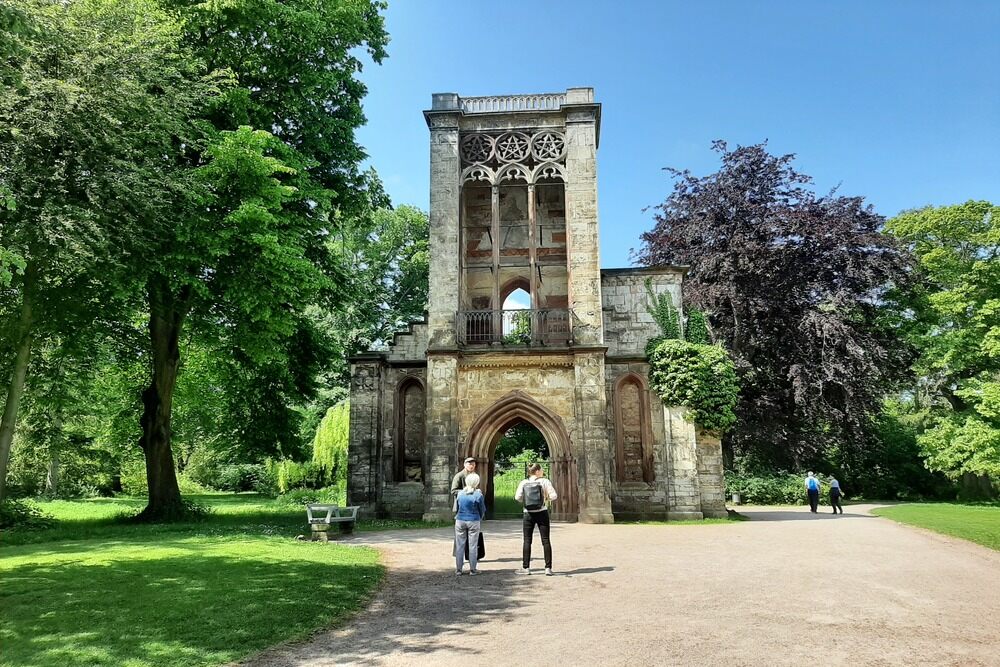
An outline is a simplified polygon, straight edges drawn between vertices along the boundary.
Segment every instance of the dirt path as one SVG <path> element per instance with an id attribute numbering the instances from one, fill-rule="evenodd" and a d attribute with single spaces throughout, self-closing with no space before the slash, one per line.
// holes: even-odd
<path id="1" fill-rule="evenodd" d="M 723 525 L 679 525 L 669 526 L 556 524 L 552 532 L 557 577 L 514 575 L 521 554 L 519 522 L 484 523 L 488 552 L 481 577 L 455 577 L 450 556 L 450 530 L 400 531 L 362 536 L 353 541 L 382 548 L 390 570 L 385 587 L 371 606 L 346 628 L 321 633 L 305 644 L 277 647 L 247 663 L 255 667 L 345 665 L 709 665 L 1000 665 L 1000 553 L 868 515 L 864 506 L 852 506 L 844 517 L 784 509 L 745 509 L 753 521 Z M 536 536 L 535 568 L 542 567 Z"/>

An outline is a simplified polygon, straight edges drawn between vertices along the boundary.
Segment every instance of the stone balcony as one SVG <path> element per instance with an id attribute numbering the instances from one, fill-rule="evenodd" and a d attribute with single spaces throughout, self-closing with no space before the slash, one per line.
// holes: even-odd
<path id="1" fill-rule="evenodd" d="M 572 322 L 573 314 L 571 309 L 518 309 L 516 310 L 490 310 L 460 311 L 456 313 L 456 335 L 459 346 L 547 347 L 552 346 L 566 347 L 573 344 Z"/>

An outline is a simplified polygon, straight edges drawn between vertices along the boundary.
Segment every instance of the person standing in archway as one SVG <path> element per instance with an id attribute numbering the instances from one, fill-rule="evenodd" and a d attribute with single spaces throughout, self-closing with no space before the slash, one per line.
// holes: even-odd
<path id="1" fill-rule="evenodd" d="M 515 571 L 519 574 L 531 575 L 530 564 L 534 527 L 538 526 L 544 553 L 545 575 L 552 576 L 552 550 L 550 540 L 550 520 L 546 502 L 556 500 L 558 496 L 551 482 L 545 477 L 541 465 L 534 463 L 528 468 L 529 478 L 521 481 L 515 493 L 515 500 L 524 504 L 523 524 L 522 568 Z"/>
<path id="2" fill-rule="evenodd" d="M 462 491 L 466 485 L 466 479 L 468 475 L 475 474 L 477 466 L 477 460 L 473 457 L 469 457 L 464 460 L 463 469 L 456 473 L 453 479 L 450 490 L 453 501 L 453 515 L 457 516 L 459 510 L 457 500 L 460 491 Z M 477 541 L 478 560 L 485 558 L 485 544 L 483 534 L 479 529 L 476 541 Z M 467 541 L 464 546 L 464 556 L 466 560 L 470 560 L 469 555 L 469 544 Z M 454 553 L 453 555 L 457 555 L 458 541 L 456 538 L 453 549 Z"/>

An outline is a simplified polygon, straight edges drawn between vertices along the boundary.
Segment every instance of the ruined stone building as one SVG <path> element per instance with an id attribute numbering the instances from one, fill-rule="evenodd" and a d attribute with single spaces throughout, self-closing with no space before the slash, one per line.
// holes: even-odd
<path id="1" fill-rule="evenodd" d="M 388 350 L 352 357 L 348 502 L 370 515 L 451 519 L 450 481 L 466 456 L 477 457 L 488 505 L 493 503 L 494 448 L 504 431 L 524 420 L 543 433 L 550 452 L 550 476 L 560 496 L 553 506 L 553 519 L 610 522 L 617 518 L 695 518 L 725 515 L 720 442 L 685 420 L 683 408 L 664 406 L 649 385 L 644 345 L 660 332 L 649 311 L 649 291 L 668 294 L 680 305 L 683 270 L 678 267 L 599 269 L 597 158 L 602 110 L 591 88 L 570 88 L 565 93 L 466 98 L 450 93 L 433 95 L 431 108 L 424 113 L 430 134 L 430 291 L 427 318 L 396 335 Z M 531 301 L 527 310 L 504 310 L 503 304 L 514 290 L 523 290 Z"/>

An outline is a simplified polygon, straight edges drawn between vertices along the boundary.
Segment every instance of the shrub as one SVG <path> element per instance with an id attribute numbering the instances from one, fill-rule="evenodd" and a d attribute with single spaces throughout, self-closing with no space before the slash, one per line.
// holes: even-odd
<path id="1" fill-rule="evenodd" d="M 0 503 L 0 528 L 5 529 L 17 528 L 24 529 L 38 529 L 51 527 L 55 523 L 55 519 L 42 511 L 39 507 L 30 501 L 8 499 Z"/>
<path id="2" fill-rule="evenodd" d="M 278 502 L 288 505 L 304 505 L 308 503 L 327 503 L 331 504 L 346 505 L 346 486 L 342 484 L 338 484 L 318 489 L 294 489 L 282 494 L 278 498 Z"/>
<path id="3" fill-rule="evenodd" d="M 260 480 L 266 476 L 265 466 L 261 464 L 228 464 L 219 466 L 216 478 L 211 484 L 212 489 L 237 493 L 255 490 L 260 486 Z"/>
<path id="4" fill-rule="evenodd" d="M 742 474 L 726 470 L 725 477 L 726 489 L 727 493 L 738 493 L 743 503 L 767 505 L 772 504 L 805 504 L 808 500 L 804 484 L 805 474 L 798 475 L 784 472 L 772 474 Z M 822 492 L 819 498 L 825 499 Z"/>
<path id="5" fill-rule="evenodd" d="M 719 347 L 692 343 L 674 339 L 662 339 L 648 352 L 651 386 L 660 396 L 666 405 L 690 408 L 692 419 L 703 428 L 721 433 L 732 427 L 736 421 L 735 409 L 738 399 L 739 387 L 734 365 L 727 352 Z"/>

